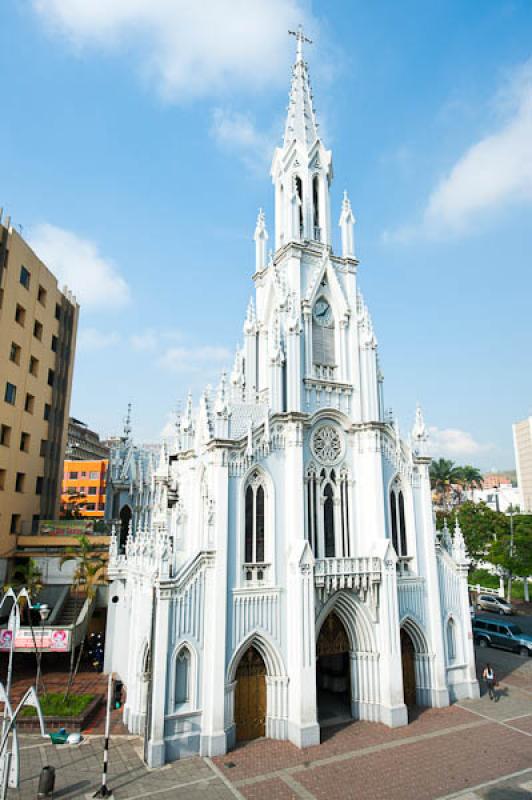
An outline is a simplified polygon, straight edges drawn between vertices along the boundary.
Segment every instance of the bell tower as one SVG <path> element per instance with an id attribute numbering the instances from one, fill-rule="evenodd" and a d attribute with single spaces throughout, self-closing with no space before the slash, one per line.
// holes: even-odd
<path id="1" fill-rule="evenodd" d="M 272 179 L 275 189 L 275 246 L 276 250 L 291 242 L 316 241 L 327 245 L 331 245 L 331 232 L 329 190 L 332 179 L 332 154 L 324 146 L 319 136 L 319 129 L 314 108 L 307 66 L 303 56 L 303 43 L 310 43 L 300 25 L 297 32 L 291 32 L 296 38 L 296 57 L 292 72 L 292 77 L 284 136 L 283 146 L 275 150 L 271 170 Z"/>

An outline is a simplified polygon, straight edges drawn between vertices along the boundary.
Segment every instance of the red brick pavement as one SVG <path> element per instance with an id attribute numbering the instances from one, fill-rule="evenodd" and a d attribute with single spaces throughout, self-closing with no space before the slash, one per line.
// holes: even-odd
<path id="1" fill-rule="evenodd" d="M 463 724 L 470 724 L 478 720 L 470 712 L 454 706 L 443 709 L 424 709 L 414 717 L 408 726 L 392 729 L 378 723 L 360 722 L 337 728 L 333 727 L 324 729 L 322 733 L 322 744 L 302 750 L 287 742 L 268 739 L 256 740 L 239 745 L 227 755 L 212 759 L 230 780 L 236 781 L 295 766 L 319 759 L 428 733 Z M 224 765 L 228 762 L 234 763 L 235 767 L 229 769 Z"/>
<path id="2" fill-rule="evenodd" d="M 412 743 L 382 752 L 371 753 L 340 762 L 297 773 L 293 777 L 305 787 L 319 800 L 389 800 L 426 800 L 483 783 L 509 773 L 528 768 L 532 765 L 532 739 L 492 722 L 464 732 L 451 732 L 440 739 L 432 739 Z"/>
<path id="3" fill-rule="evenodd" d="M 281 779 L 275 778 L 252 785 L 238 788 L 247 800 L 263 800 L 266 798 L 269 800 L 299 800 L 298 795 Z"/>
<path id="4" fill-rule="evenodd" d="M 532 716 L 529 715 L 525 717 L 520 717 L 513 719 L 509 719 L 505 720 L 505 723 L 526 733 L 532 734 Z"/>

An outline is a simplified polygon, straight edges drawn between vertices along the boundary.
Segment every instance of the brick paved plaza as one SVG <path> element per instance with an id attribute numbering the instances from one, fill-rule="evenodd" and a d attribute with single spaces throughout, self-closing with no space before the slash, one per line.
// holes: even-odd
<path id="1" fill-rule="evenodd" d="M 191 758 L 154 771 L 147 770 L 142 761 L 142 740 L 116 733 L 111 746 L 109 783 L 117 800 L 140 798 L 203 800 L 226 799 L 266 800 L 341 800 L 348 797 L 369 800 L 422 800 L 432 798 L 460 798 L 464 800 L 521 800 L 532 797 L 532 660 L 491 649 L 487 656 L 501 677 L 498 702 L 491 702 L 484 694 L 479 701 L 468 701 L 443 710 L 417 710 L 409 727 L 391 730 L 381 725 L 357 722 L 349 725 L 324 729 L 322 744 L 302 751 L 285 742 L 258 740 L 240 746 L 225 756 L 213 759 Z M 22 779 L 19 791 L 8 793 L 11 800 L 35 799 L 39 772 L 45 763 L 56 767 L 56 798 L 72 799 L 92 796 L 98 785 L 101 766 L 102 736 L 90 732 L 80 746 L 54 746 L 34 736 L 22 736 Z M 102 721 L 99 717 L 90 729 L 100 731 Z M 117 718 L 114 730 L 122 730 Z M 486 653 L 481 651 L 478 658 L 486 659 Z"/>

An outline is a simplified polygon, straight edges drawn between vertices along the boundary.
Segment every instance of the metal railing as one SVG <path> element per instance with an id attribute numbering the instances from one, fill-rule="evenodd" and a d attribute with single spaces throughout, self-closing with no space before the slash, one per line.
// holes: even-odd
<path id="1" fill-rule="evenodd" d="M 344 557 L 340 558 L 334 558 L 316 559 L 314 573 L 315 587 L 329 592 L 345 588 L 366 591 L 381 581 L 381 563 L 378 557 Z"/>

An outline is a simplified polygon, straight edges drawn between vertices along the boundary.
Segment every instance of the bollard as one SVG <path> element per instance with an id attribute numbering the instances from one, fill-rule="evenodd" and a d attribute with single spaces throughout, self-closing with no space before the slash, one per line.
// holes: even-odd
<path id="1" fill-rule="evenodd" d="M 52 797 L 55 783 L 55 768 L 52 766 L 44 766 L 41 771 L 38 787 L 38 798 Z"/>

